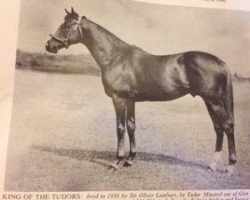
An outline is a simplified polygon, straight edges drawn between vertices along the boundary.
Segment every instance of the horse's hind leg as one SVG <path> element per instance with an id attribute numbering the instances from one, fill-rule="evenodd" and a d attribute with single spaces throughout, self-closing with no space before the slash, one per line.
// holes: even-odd
<path id="1" fill-rule="evenodd" d="M 216 134 L 216 139 L 215 152 L 213 160 L 209 167 L 214 171 L 216 170 L 217 165 L 221 160 L 221 154 L 223 143 L 223 139 L 224 133 L 222 128 L 221 125 L 220 119 L 218 119 L 218 113 L 217 113 L 220 108 L 219 109 L 214 105 L 210 102 L 209 101 L 205 101 L 207 108 L 208 111 L 213 123 L 215 132 Z"/>
<path id="2" fill-rule="evenodd" d="M 215 156 L 213 161 L 210 166 L 211 170 L 216 170 L 216 166 L 217 164 L 220 160 L 220 153 L 222 149 L 223 139 L 223 133 L 225 132 L 227 136 L 228 140 L 229 156 L 229 165 L 227 169 L 227 173 L 231 174 L 233 173 L 233 169 L 236 162 L 235 139 L 234 141 L 234 120 L 232 119 L 232 115 L 226 111 L 224 105 L 223 101 L 213 101 L 205 100 L 206 105 L 209 113 L 213 122 L 215 131 L 217 136 L 215 150 Z"/>
<path id="3" fill-rule="evenodd" d="M 234 122 L 228 121 L 225 125 L 224 129 L 227 135 L 228 139 L 229 158 L 229 165 L 227 169 L 227 172 L 230 174 L 232 174 L 234 169 L 234 167 L 237 161 L 236 154 L 235 144 L 234 131 Z"/>
<path id="4" fill-rule="evenodd" d="M 130 146 L 130 150 L 129 155 L 126 161 L 126 164 L 129 166 L 131 166 L 136 154 L 136 150 L 135 135 L 135 133 L 134 135 L 136 127 L 135 122 L 135 102 L 130 100 L 128 100 L 127 105 L 127 117 L 126 115 L 127 130 L 129 138 Z"/>

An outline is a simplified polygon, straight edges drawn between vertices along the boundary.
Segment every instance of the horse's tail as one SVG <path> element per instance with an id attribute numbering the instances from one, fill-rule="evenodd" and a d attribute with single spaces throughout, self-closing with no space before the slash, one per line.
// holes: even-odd
<path id="1" fill-rule="evenodd" d="M 226 67 L 226 77 L 227 82 L 226 80 L 226 86 L 224 96 L 224 103 L 225 109 L 233 123 L 234 125 L 234 104 L 233 93 L 232 78 L 231 74 L 228 68 L 227 67 L 228 66 L 224 66 Z"/>

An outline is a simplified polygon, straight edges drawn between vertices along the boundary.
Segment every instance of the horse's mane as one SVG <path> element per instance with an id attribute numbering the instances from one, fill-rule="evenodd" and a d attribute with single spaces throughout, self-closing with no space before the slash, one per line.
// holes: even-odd
<path id="1" fill-rule="evenodd" d="M 94 25 L 101 33 L 103 33 L 109 37 L 113 39 L 112 40 L 116 42 L 117 43 L 123 44 L 127 44 L 126 42 L 122 40 L 117 36 L 111 32 L 106 29 L 102 26 L 88 19 L 87 20 L 87 21 Z"/>

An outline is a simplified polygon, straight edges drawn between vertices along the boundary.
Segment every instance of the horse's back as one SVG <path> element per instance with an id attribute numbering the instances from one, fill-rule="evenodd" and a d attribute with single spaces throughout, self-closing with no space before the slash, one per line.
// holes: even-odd
<path id="1" fill-rule="evenodd" d="M 211 54 L 197 51 L 193 51 L 169 55 L 161 55 L 163 56 L 152 55 L 138 49 L 134 49 L 131 53 L 132 62 L 130 66 L 134 72 L 137 79 L 139 90 L 143 93 L 147 89 L 146 93 L 150 92 L 151 94 L 155 93 L 154 97 L 158 100 L 168 100 L 175 99 L 189 93 L 194 96 L 199 95 L 203 97 L 214 97 L 221 96 L 225 93 L 229 77 L 228 69 L 225 63 L 217 57 Z"/>
<path id="2" fill-rule="evenodd" d="M 215 56 L 203 52 L 193 51 L 169 55 L 152 55 L 135 46 L 131 46 L 124 51 L 124 53 L 117 60 L 105 76 L 105 82 L 111 90 L 117 93 L 123 94 L 125 97 L 132 98 L 136 101 L 163 101 L 175 99 L 189 93 L 194 96 L 196 95 L 212 97 L 224 92 L 227 83 L 228 75 L 227 68 L 224 62 Z"/>

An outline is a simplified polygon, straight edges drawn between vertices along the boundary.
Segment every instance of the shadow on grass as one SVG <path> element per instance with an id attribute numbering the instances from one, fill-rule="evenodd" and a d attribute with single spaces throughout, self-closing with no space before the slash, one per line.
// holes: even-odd
<path id="1" fill-rule="evenodd" d="M 81 160 L 85 160 L 89 161 L 94 162 L 99 159 L 105 160 L 108 162 L 113 162 L 115 159 L 115 152 L 105 151 L 87 150 L 69 149 L 57 148 L 53 148 L 46 146 L 32 146 L 32 149 L 39 150 L 37 151 L 49 152 L 59 156 L 67 157 L 81 161 Z M 200 169 L 207 170 L 209 169 L 209 167 L 201 164 L 190 161 L 186 161 L 181 159 L 166 155 L 161 154 L 157 154 L 142 152 L 137 152 L 136 157 L 136 161 L 141 161 L 167 164 L 170 165 L 177 165 L 187 167 L 192 167 Z"/>

